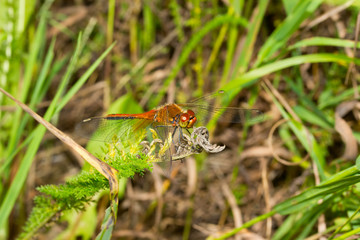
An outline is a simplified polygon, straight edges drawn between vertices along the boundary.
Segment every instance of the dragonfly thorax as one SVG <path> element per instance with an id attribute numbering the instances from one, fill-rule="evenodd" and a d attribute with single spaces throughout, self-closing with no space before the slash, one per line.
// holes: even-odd
<path id="1" fill-rule="evenodd" d="M 188 128 L 192 128 L 196 122 L 197 120 L 194 111 L 193 111 L 189 109 L 187 110 L 183 108 L 176 104 L 168 104 L 164 106 L 155 110 L 148 111 L 154 113 L 153 118 L 154 122 L 156 122 L 160 124 L 170 125 L 174 127 Z"/>
<path id="2" fill-rule="evenodd" d="M 185 128 L 192 128 L 196 121 L 197 120 L 195 114 L 192 110 L 188 110 L 185 112 L 181 113 L 180 117 L 179 122 L 180 127 Z"/>

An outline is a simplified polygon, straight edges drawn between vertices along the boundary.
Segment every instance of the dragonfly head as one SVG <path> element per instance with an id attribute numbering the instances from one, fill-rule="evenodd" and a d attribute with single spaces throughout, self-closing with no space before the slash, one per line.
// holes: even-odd
<path id="1" fill-rule="evenodd" d="M 192 128 L 195 123 L 197 119 L 194 112 L 191 110 L 187 110 L 187 111 L 182 113 L 180 117 L 180 121 L 179 123 L 180 127 L 185 128 Z"/>

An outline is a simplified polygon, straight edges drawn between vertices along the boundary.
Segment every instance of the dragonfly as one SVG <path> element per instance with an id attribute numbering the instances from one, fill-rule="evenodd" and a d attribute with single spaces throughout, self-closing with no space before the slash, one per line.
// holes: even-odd
<path id="1" fill-rule="evenodd" d="M 126 148 L 130 148 L 133 146 L 138 146 L 144 141 L 149 142 L 154 141 L 160 145 L 153 151 L 155 162 L 163 162 L 170 161 L 170 165 L 173 159 L 181 159 L 182 153 L 178 151 L 179 147 L 185 138 L 184 136 L 188 136 L 193 128 L 198 123 L 203 125 L 213 117 L 217 116 L 219 122 L 238 123 L 244 123 L 247 121 L 260 120 L 263 115 L 261 111 L 257 109 L 246 109 L 235 107 L 217 107 L 215 100 L 227 98 L 226 92 L 222 90 L 185 104 L 169 103 L 143 113 L 131 114 L 121 113 L 123 114 L 112 114 L 102 117 L 94 117 L 83 120 L 80 125 L 80 128 L 92 134 L 90 140 L 117 144 L 121 143 L 121 147 Z"/>

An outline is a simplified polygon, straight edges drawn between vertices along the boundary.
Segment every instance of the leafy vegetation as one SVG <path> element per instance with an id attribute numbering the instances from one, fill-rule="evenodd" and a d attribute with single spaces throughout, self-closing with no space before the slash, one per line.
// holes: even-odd
<path id="1" fill-rule="evenodd" d="M 106 1 L 30 1 L 0 1 L 0 86 L 77 140 L 75 125 L 83 119 L 107 113 L 137 113 L 149 110 L 167 102 L 183 102 L 223 89 L 229 96 L 222 104 L 226 106 L 260 109 L 264 114 L 260 122 L 246 122 L 241 126 L 234 124 L 221 124 L 214 116 L 207 125 L 215 142 L 227 145 L 227 150 L 220 154 L 201 154 L 174 167 L 169 179 L 160 177 L 157 172 L 139 177 L 135 174 L 151 167 L 146 159 L 125 151 L 109 154 L 109 147 L 89 141 L 88 150 L 119 171 L 119 205 L 113 206 L 118 214 L 112 218 L 107 196 L 108 182 L 103 176 L 63 148 L 60 142 L 45 134 L 46 130 L 18 108 L 0 92 L 0 239 L 28 238 L 38 233 L 49 239 L 57 235 L 56 230 L 38 231 L 50 221 L 66 222 L 59 237 L 68 239 L 97 237 L 104 240 L 112 237 L 152 238 L 223 239 L 242 234 L 245 227 L 251 236 L 275 239 L 296 239 L 315 238 L 344 239 L 359 235 L 359 181 L 360 161 L 358 147 L 360 139 L 359 117 L 358 54 L 358 1 L 289 0 L 229 1 Z M 89 226 L 87 231 L 83 231 L 82 226 Z"/>
<path id="2" fill-rule="evenodd" d="M 75 177 L 69 180 L 64 185 L 46 185 L 38 187 L 37 190 L 45 195 L 36 196 L 34 200 L 35 205 L 24 229 L 19 239 L 29 239 L 42 227 L 58 214 L 71 210 L 84 211 L 87 204 L 90 204 L 96 193 L 108 188 L 108 181 L 98 172 L 92 168 L 88 171 L 83 171 Z M 117 148 L 110 147 L 103 153 L 109 158 L 110 154 L 109 151 L 115 150 L 114 158 L 108 159 L 104 159 L 105 162 L 119 171 L 118 176 L 125 179 L 133 177 L 135 173 L 144 174 L 145 169 L 152 169 L 152 165 L 148 160 L 147 156 L 142 156 L 126 154 Z"/>

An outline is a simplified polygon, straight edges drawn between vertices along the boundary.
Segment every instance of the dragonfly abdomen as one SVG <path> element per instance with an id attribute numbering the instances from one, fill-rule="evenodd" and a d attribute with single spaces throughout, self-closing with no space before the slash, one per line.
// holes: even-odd
<path id="1" fill-rule="evenodd" d="M 138 114 L 110 114 L 105 117 L 108 120 L 114 120 L 131 119 L 139 119 L 154 120 L 154 118 L 156 111 L 154 110 L 152 110 L 147 112 Z"/>
<path id="2" fill-rule="evenodd" d="M 132 115 L 126 116 L 129 114 L 110 114 L 112 115 L 107 115 L 105 118 L 105 119 L 110 120 L 115 120 L 130 119 L 134 119 L 137 117 L 131 116 Z"/>

